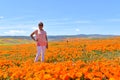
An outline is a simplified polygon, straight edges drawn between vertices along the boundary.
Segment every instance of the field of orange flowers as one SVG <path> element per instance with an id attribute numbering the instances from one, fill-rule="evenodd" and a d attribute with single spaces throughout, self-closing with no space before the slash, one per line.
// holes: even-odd
<path id="1" fill-rule="evenodd" d="M 95 39 L 81 38 L 77 38 L 71 39 L 73 38 L 66 39 L 59 41 L 50 41 L 49 44 L 49 49 L 46 50 L 45 57 L 45 61 L 44 63 L 38 62 L 34 63 L 34 59 L 36 54 L 36 45 L 34 42 L 25 44 L 5 45 L 0 45 L 0 80 L 120 80 L 120 37 L 112 37 L 114 38 Z"/>

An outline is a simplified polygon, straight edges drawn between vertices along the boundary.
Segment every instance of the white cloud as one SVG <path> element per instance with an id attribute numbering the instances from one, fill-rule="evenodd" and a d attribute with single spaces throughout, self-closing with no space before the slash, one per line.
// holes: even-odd
<path id="1" fill-rule="evenodd" d="M 86 19 L 86 21 L 82 20 L 77 20 L 79 21 L 75 21 L 75 23 L 88 23 L 86 24 L 91 23 L 91 21 L 87 21 Z"/>
<path id="2" fill-rule="evenodd" d="M 79 32 L 80 30 L 79 29 L 75 29 L 75 31 Z"/>
<path id="3" fill-rule="evenodd" d="M 47 22 L 45 23 L 49 25 L 47 26 L 55 26 L 62 25 L 66 25 L 75 24 L 73 25 L 78 24 L 88 24 L 92 23 L 92 21 L 86 20 L 65 20 L 67 21 L 62 20 L 60 21 L 55 21 Z"/>
<path id="4" fill-rule="evenodd" d="M 26 31 L 20 30 L 10 30 L 6 32 L 4 32 L 4 35 L 9 35 L 13 36 L 20 35 L 26 35 Z"/>
<path id="5" fill-rule="evenodd" d="M 112 22 L 120 22 L 120 19 L 108 19 L 105 21 Z"/>
<path id="6" fill-rule="evenodd" d="M 32 27 L 32 30 L 34 30 L 38 29 L 38 27 Z"/>
<path id="7" fill-rule="evenodd" d="M 5 17 L 1 16 L 0 15 L 0 19 L 3 19 Z"/>

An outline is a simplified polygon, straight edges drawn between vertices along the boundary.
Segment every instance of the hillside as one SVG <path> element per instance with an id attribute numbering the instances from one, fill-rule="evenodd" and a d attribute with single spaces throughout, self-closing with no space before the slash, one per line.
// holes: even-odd
<path id="1" fill-rule="evenodd" d="M 120 36 L 118 35 L 107 35 L 93 34 L 87 34 L 89 35 L 85 34 L 80 34 L 76 35 L 54 35 L 56 36 L 49 35 L 48 38 L 50 40 L 57 40 L 67 38 L 75 38 L 77 37 L 82 38 L 80 37 L 85 38 L 104 38 L 109 37 Z M 30 36 L 0 36 L 0 38 L 9 38 L 22 39 L 31 39 Z"/>

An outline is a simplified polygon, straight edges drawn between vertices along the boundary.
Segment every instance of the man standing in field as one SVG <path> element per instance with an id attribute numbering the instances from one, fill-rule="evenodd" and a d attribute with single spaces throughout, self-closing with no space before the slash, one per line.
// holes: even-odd
<path id="1" fill-rule="evenodd" d="M 40 54 L 41 56 L 41 62 L 44 62 L 44 59 L 45 49 L 48 48 L 48 42 L 46 30 L 45 32 L 43 28 L 43 24 L 41 21 L 38 25 L 39 29 L 34 31 L 35 32 L 30 33 L 32 34 L 30 35 L 33 40 L 36 41 L 37 45 L 37 52 L 34 62 L 37 62 L 39 58 Z M 36 38 L 33 36 L 34 34 L 36 37 Z"/>

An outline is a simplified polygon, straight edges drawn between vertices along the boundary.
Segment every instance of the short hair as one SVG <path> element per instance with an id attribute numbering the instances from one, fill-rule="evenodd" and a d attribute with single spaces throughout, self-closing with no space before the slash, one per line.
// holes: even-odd
<path id="1" fill-rule="evenodd" d="M 39 26 L 43 26 L 43 22 L 41 22 L 37 25 Z"/>

